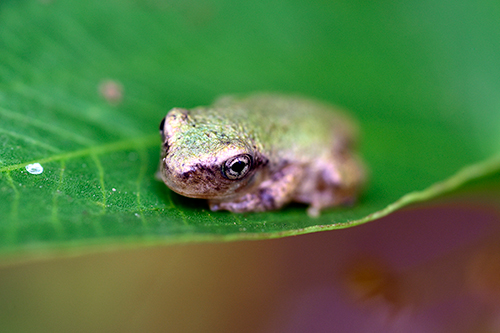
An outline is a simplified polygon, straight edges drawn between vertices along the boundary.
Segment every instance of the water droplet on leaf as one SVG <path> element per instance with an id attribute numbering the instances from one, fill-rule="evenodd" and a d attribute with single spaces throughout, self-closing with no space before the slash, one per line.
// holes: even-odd
<path id="1" fill-rule="evenodd" d="M 33 164 L 29 164 L 25 167 L 27 171 L 31 174 L 40 174 L 43 172 L 43 168 L 40 163 L 35 163 Z"/>

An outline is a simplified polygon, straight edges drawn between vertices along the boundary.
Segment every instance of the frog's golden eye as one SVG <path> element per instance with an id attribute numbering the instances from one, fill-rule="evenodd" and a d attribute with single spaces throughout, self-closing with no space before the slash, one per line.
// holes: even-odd
<path id="1" fill-rule="evenodd" d="M 247 154 L 243 154 L 231 158 L 224 162 L 222 169 L 222 173 L 224 177 L 231 180 L 235 180 L 240 179 L 246 176 L 251 169 L 252 165 L 252 157 Z"/>

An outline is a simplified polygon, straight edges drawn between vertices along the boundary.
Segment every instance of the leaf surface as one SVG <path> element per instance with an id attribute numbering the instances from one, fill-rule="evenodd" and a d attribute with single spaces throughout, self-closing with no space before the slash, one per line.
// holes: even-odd
<path id="1" fill-rule="evenodd" d="M 162 1 L 149 0 L 27 1 L 2 1 L 0 8 L 0 250 L 7 254 L 58 247 L 88 250 L 91 245 L 109 247 L 115 244 L 137 246 L 157 243 L 271 238 L 352 226 L 376 219 L 410 203 L 429 199 L 454 189 L 471 180 L 497 173 L 500 168 L 500 78 L 499 7 L 497 2 L 410 1 L 400 5 L 388 0 L 376 3 L 279 1 L 271 0 L 264 3 L 222 0 Z M 370 170 L 369 187 L 355 206 L 327 210 L 318 218 L 308 218 L 303 205 L 292 205 L 278 212 L 243 214 L 209 211 L 205 201 L 183 198 L 173 193 L 154 178 L 159 159 L 158 123 L 170 108 L 206 105 L 219 95 L 256 91 L 295 92 L 337 104 L 351 110 L 361 124 L 363 137 L 361 148 Z M 43 168 L 41 175 L 29 174 L 26 165 L 39 162 Z"/>

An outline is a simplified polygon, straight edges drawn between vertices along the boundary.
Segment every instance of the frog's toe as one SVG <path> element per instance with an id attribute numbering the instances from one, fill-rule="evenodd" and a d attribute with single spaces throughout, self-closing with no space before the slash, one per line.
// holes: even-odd
<path id="1" fill-rule="evenodd" d="M 221 207 L 219 203 L 217 203 L 209 201 L 209 207 L 211 211 L 217 211 L 221 210 Z"/>
<path id="2" fill-rule="evenodd" d="M 320 208 L 312 205 L 310 205 L 307 209 L 307 213 L 309 217 L 316 218 L 320 216 Z"/>

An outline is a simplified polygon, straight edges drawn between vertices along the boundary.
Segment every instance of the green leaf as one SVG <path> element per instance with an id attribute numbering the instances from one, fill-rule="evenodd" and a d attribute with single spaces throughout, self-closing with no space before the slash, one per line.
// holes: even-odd
<path id="1" fill-rule="evenodd" d="M 263 2 L 219 0 L 165 1 L 145 0 L 71 1 L 3 1 L 0 5 L 0 200 L 0 252 L 19 253 L 43 249 L 70 248 L 88 252 L 91 247 L 140 246 L 159 243 L 272 238 L 352 226 L 371 221 L 411 203 L 426 200 L 500 170 L 500 44 L 498 40 L 500 5 L 495 1 L 413 1 L 397 4 L 392 2 L 317 1 L 313 2 L 272 0 Z M 308 218 L 303 205 L 292 205 L 280 211 L 240 215 L 227 212 L 211 212 L 204 201 L 179 197 L 154 178 L 159 158 L 158 123 L 172 106 L 192 107 L 209 104 L 217 95 L 253 91 L 296 92 L 350 108 L 359 120 L 363 134 L 361 149 L 370 169 L 370 184 L 357 205 L 327 210 L 318 218 Z M 40 163 L 44 172 L 38 175 L 27 172 L 27 164 Z"/>

